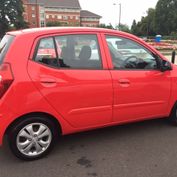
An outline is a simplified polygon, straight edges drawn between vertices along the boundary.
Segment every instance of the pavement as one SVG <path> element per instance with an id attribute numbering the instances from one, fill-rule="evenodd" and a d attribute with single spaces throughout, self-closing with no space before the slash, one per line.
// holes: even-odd
<path id="1" fill-rule="evenodd" d="M 0 150 L 0 177 L 177 177 L 177 127 L 169 125 L 166 119 L 157 119 L 159 120 L 154 120 L 107 128 L 95 130 L 93 131 L 66 136 L 59 139 L 53 151 L 45 158 L 31 162 L 25 162 L 17 159 L 10 152 L 6 141 L 4 146 Z"/>

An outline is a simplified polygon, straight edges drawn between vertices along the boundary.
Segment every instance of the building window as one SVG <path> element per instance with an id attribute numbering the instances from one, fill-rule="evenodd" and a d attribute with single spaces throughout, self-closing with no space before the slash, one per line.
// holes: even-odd
<path id="1" fill-rule="evenodd" d="M 62 16 L 60 15 L 57 16 L 58 19 L 62 19 Z"/>
<path id="2" fill-rule="evenodd" d="M 74 17 L 77 19 L 75 20 L 79 20 L 79 16 Z"/>
<path id="3" fill-rule="evenodd" d="M 45 27 L 45 22 L 43 21 L 41 21 L 41 27 Z"/>
<path id="4" fill-rule="evenodd" d="M 45 12 L 44 7 L 40 6 L 40 12 L 43 13 Z"/>
<path id="5" fill-rule="evenodd" d="M 24 10 L 26 13 L 27 9 L 27 5 L 23 5 Z"/>
<path id="6" fill-rule="evenodd" d="M 68 20 L 68 16 L 63 16 L 64 21 L 65 20 Z"/>
<path id="7" fill-rule="evenodd" d="M 53 20 L 55 17 L 55 15 L 52 15 Z"/>
<path id="8" fill-rule="evenodd" d="M 49 15 L 46 15 L 46 19 L 49 19 Z"/>
<path id="9" fill-rule="evenodd" d="M 32 17 L 35 18 L 37 16 L 34 14 L 32 14 Z"/>
<path id="10" fill-rule="evenodd" d="M 44 19 L 45 17 L 44 13 L 41 13 L 40 16 L 41 19 Z"/>
<path id="11" fill-rule="evenodd" d="M 34 10 L 35 10 L 35 6 L 32 6 L 31 9 Z"/>

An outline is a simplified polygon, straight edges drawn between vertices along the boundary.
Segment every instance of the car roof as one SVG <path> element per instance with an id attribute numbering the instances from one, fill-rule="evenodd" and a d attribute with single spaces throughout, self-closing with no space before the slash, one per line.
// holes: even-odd
<path id="1" fill-rule="evenodd" d="M 137 37 L 136 36 L 129 33 L 124 32 L 117 30 L 102 28 L 84 27 L 44 27 L 40 28 L 34 28 L 26 29 L 15 31 L 11 31 L 6 34 L 20 37 L 27 37 L 32 36 L 30 37 L 34 38 L 45 35 L 51 35 L 59 33 L 66 33 L 71 34 L 75 32 L 83 32 L 100 33 L 105 33 L 109 35 L 114 35 L 112 34 L 118 35 L 124 37 L 125 37 L 136 40 L 136 41 L 140 41 L 145 44 L 145 42 L 141 39 Z"/>
<path id="2" fill-rule="evenodd" d="M 76 32 L 98 32 L 109 33 L 113 33 L 125 35 L 130 35 L 130 34 L 116 30 L 101 28 L 84 27 L 44 27 L 42 28 L 36 28 L 26 29 L 15 31 L 11 31 L 6 34 L 8 34 L 16 36 L 23 35 L 35 34 L 36 35 L 42 35 L 63 32 L 71 32 L 69 33 Z M 132 34 L 131 36 L 133 36 Z"/>
<path id="3" fill-rule="evenodd" d="M 59 33 L 64 33 L 71 34 L 75 32 L 83 32 L 100 33 L 104 33 L 110 35 L 116 35 L 124 37 L 131 39 L 133 39 L 140 42 L 141 40 L 141 44 L 144 44 L 144 46 L 147 46 L 147 43 L 145 42 L 140 38 L 136 36 L 129 33 L 124 32 L 117 30 L 102 28 L 84 27 L 44 27 L 40 28 L 34 28 L 26 29 L 15 31 L 11 31 L 6 34 L 11 35 L 25 39 L 28 37 L 35 38 L 39 37 L 40 36 L 51 35 L 55 35 Z M 148 49 L 149 48 L 152 50 L 154 50 L 154 48 L 148 45 Z"/>

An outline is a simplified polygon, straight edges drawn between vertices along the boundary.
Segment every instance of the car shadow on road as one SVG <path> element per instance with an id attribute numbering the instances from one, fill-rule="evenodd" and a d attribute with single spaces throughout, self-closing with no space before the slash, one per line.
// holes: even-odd
<path id="1" fill-rule="evenodd" d="M 91 144 L 92 146 L 96 146 L 98 142 L 104 145 L 104 143 L 108 143 L 108 142 L 113 140 L 120 141 L 126 138 L 131 138 L 135 136 L 137 136 L 137 134 L 141 135 L 141 136 L 150 134 L 154 134 L 157 132 L 172 129 L 170 128 L 174 126 L 169 125 L 168 121 L 165 119 L 158 119 L 156 120 L 152 120 L 134 123 L 132 123 L 124 125 L 120 125 L 93 130 L 65 136 L 59 138 L 55 145 L 55 147 L 52 152 L 48 157 L 49 158 L 53 156 L 60 156 L 62 152 L 68 149 L 70 150 L 72 154 L 77 153 L 73 151 L 75 150 L 76 152 L 78 147 L 83 148 L 88 146 Z M 22 161 L 15 158 L 11 153 L 8 147 L 8 144 L 6 139 L 3 146 L 0 150 L 0 161 L 3 161 L 4 163 L 15 162 L 17 163 Z"/>

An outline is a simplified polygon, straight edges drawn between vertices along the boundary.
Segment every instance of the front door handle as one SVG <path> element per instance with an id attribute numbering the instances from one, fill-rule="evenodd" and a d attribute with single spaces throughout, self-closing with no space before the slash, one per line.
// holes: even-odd
<path id="1" fill-rule="evenodd" d="M 127 79 L 120 79 L 119 82 L 121 84 L 130 84 L 130 81 Z"/>

